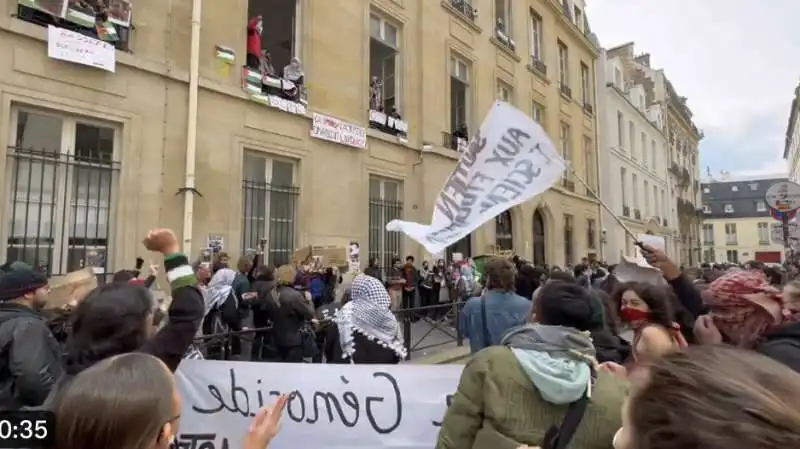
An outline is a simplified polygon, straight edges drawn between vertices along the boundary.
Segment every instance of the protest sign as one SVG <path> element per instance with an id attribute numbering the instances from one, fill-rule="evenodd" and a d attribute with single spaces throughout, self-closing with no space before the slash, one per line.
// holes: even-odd
<path id="1" fill-rule="evenodd" d="M 322 447 L 329 449 L 369 449 L 384 448 L 427 449 L 434 447 L 441 421 L 459 381 L 462 365 L 364 365 L 286 364 L 197 360 L 184 360 L 176 373 L 178 388 L 182 398 L 181 430 L 176 447 L 187 449 L 241 448 L 241 441 L 257 410 L 263 406 L 271 406 L 279 394 L 289 394 L 290 398 L 283 416 L 281 431 L 270 445 L 270 449 L 288 449 Z"/>
<path id="2" fill-rule="evenodd" d="M 47 297 L 47 303 L 46 308 L 50 309 L 59 308 L 69 305 L 73 305 L 84 298 L 94 289 L 98 286 L 97 276 L 91 267 L 87 267 L 83 269 L 71 272 L 65 275 L 52 277 L 48 280 L 48 284 L 51 290 Z"/>
<path id="3" fill-rule="evenodd" d="M 566 166 L 564 161 L 557 153 L 544 130 L 524 113 L 506 103 L 497 101 L 490 110 L 486 118 L 446 181 L 435 202 L 432 223 L 428 225 L 398 220 L 394 220 L 387 224 L 386 230 L 402 232 L 423 245 L 429 253 L 439 253 L 497 215 L 540 194 L 550 188 L 561 176 Z"/>

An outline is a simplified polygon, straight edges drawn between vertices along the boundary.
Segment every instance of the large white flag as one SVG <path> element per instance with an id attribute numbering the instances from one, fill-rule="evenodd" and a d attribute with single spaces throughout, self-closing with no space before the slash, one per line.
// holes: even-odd
<path id="1" fill-rule="evenodd" d="M 558 154 L 543 129 L 527 115 L 506 103 L 498 101 L 493 106 L 479 129 L 446 181 L 436 200 L 431 224 L 427 225 L 399 220 L 394 220 L 386 225 L 386 230 L 402 232 L 421 244 L 432 254 L 439 253 L 499 214 L 540 194 L 550 188 L 561 176 L 566 166 L 565 162 Z"/>

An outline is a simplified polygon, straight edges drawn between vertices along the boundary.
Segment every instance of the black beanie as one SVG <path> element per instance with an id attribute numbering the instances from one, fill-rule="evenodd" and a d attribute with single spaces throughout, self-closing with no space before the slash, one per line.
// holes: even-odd
<path id="1" fill-rule="evenodd" d="M 28 265 L 15 262 L 10 270 L 6 271 L 0 278 L 0 301 L 7 301 L 19 298 L 27 294 L 46 286 L 48 282 L 47 277 L 43 274 L 38 272 Z"/>

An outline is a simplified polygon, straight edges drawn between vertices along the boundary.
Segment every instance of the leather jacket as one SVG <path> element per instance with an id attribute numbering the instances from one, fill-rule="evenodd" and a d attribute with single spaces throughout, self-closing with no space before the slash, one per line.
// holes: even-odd
<path id="1" fill-rule="evenodd" d="M 60 346 L 51 332 L 43 315 L 33 309 L 14 303 L 0 303 L 0 410 L 16 410 L 26 407 L 34 407 L 42 404 L 53 386 L 63 373 Z"/>

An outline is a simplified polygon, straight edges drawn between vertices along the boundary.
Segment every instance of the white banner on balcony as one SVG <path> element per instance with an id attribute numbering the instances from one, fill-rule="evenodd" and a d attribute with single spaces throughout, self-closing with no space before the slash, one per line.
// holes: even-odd
<path id="1" fill-rule="evenodd" d="M 366 129 L 323 114 L 313 113 L 311 133 L 312 137 L 336 143 L 361 149 L 366 149 Z"/>
<path id="2" fill-rule="evenodd" d="M 386 225 L 386 230 L 402 232 L 421 244 L 432 254 L 439 253 L 504 211 L 531 199 L 549 189 L 561 176 L 567 165 L 559 155 L 543 129 L 523 112 L 504 102 L 497 101 L 490 110 L 479 130 L 447 179 L 435 202 L 432 223 L 428 225 L 398 220 L 394 220 Z"/>
<path id="3" fill-rule="evenodd" d="M 48 57 L 56 59 L 93 67 L 115 73 L 115 63 L 116 49 L 112 44 L 68 30 L 50 25 L 48 29 Z"/>

